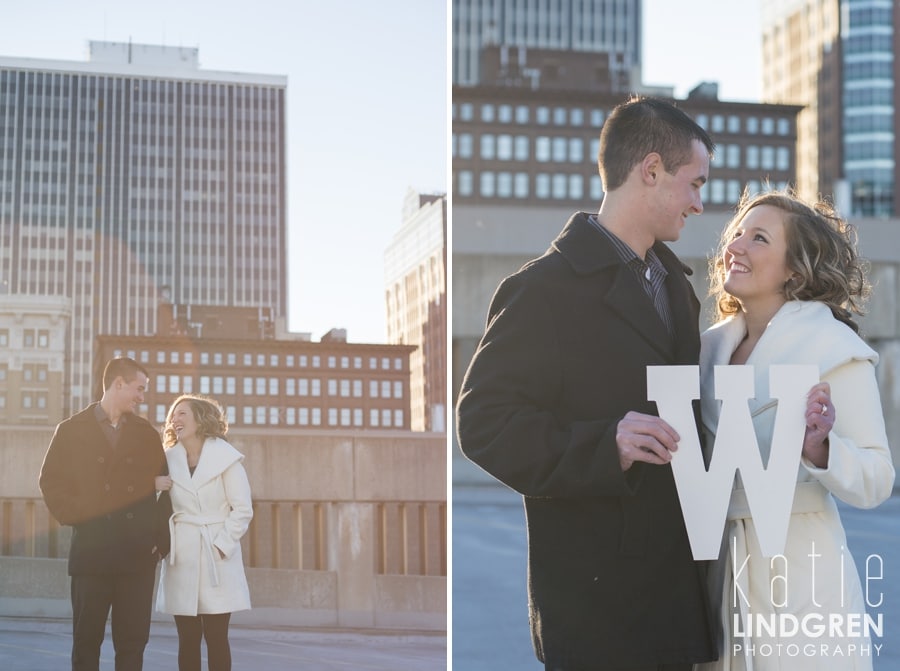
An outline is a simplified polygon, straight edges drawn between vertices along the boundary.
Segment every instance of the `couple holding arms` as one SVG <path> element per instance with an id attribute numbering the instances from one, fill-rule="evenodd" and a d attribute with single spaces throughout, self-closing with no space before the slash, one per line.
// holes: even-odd
<path id="1" fill-rule="evenodd" d="M 104 369 L 102 399 L 58 425 L 45 455 L 39 483 L 48 509 L 60 524 L 73 526 L 68 566 L 73 614 L 73 639 L 71 663 L 73 671 L 96 671 L 110 611 L 116 671 L 140 671 L 149 634 L 157 562 L 163 561 L 156 601 L 157 610 L 174 616 L 179 640 L 178 671 L 201 671 L 201 639 L 206 641 L 209 671 L 231 671 L 228 624 L 232 612 L 251 608 L 240 543 L 253 515 L 250 487 L 240 453 L 224 439 L 228 423 L 218 402 L 192 393 L 179 396 L 168 411 L 163 437 L 149 422 L 135 414 L 149 382 L 149 373 L 133 359 L 121 357 L 110 360 Z"/>
<path id="2" fill-rule="evenodd" d="M 600 135 L 599 168 L 606 193 L 597 214 L 575 213 L 545 253 L 502 281 L 493 297 L 483 338 L 468 368 L 457 403 L 457 429 L 463 454 L 524 497 L 527 521 L 529 617 L 536 655 L 548 671 L 684 671 L 798 669 L 871 669 L 870 655 L 794 657 L 790 660 L 754 654 L 762 640 L 741 628 L 741 614 L 865 613 L 860 583 L 846 549 L 846 539 L 833 496 L 857 507 L 874 507 L 891 495 L 894 475 L 875 374 L 877 355 L 859 336 L 855 320 L 869 289 L 851 228 L 824 203 L 809 205 L 786 191 L 743 196 L 710 264 L 710 285 L 716 308 L 716 324 L 699 334 L 699 302 L 684 274 L 691 273 L 664 243 L 677 240 L 688 216 L 702 212 L 701 192 L 715 145 L 705 130 L 669 102 L 635 96 L 609 115 Z M 785 554 L 791 581 L 777 581 L 785 568 L 762 556 L 737 477 L 719 559 L 711 565 L 693 560 L 670 464 L 680 438 L 647 399 L 646 366 L 701 365 L 701 421 L 706 451 L 711 449 L 720 411 L 713 392 L 714 365 L 753 364 L 757 393 L 765 395 L 770 364 L 816 364 L 821 378 L 806 397 L 805 434 Z M 750 403 L 763 464 L 768 456 L 777 403 Z M 799 565 L 809 566 L 810 542 L 817 556 L 815 588 Z M 733 599 L 736 583 L 747 603 Z"/>

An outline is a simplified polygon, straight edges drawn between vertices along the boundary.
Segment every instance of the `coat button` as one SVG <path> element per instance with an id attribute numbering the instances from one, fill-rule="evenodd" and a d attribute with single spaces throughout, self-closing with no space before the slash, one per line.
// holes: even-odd
<path id="1" fill-rule="evenodd" d="M 133 463 L 133 459 L 130 457 L 126 458 L 126 464 L 131 464 Z"/>
<path id="2" fill-rule="evenodd" d="M 101 456 L 101 457 L 98 458 L 98 463 L 102 464 L 105 463 L 105 458 Z"/>
<path id="3" fill-rule="evenodd" d="M 130 520 L 131 519 L 133 519 L 134 515 L 134 514 L 130 512 L 126 514 L 126 518 Z"/>
<path id="4" fill-rule="evenodd" d="M 110 484 L 105 484 L 104 488 L 106 492 L 107 491 L 110 491 L 111 487 Z"/>
<path id="5" fill-rule="evenodd" d="M 134 491 L 134 487 L 130 485 L 127 487 L 127 491 L 130 493 L 132 493 Z"/>

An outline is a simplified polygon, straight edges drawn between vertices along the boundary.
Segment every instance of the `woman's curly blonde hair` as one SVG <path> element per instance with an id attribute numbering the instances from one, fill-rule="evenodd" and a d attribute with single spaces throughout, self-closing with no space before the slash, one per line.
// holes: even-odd
<path id="1" fill-rule="evenodd" d="M 178 404 L 185 401 L 189 403 L 195 420 L 198 425 L 197 434 L 203 440 L 211 437 L 224 438 L 228 429 L 227 419 L 223 409 L 219 403 L 211 398 L 196 394 L 183 394 L 174 401 L 167 414 L 163 437 L 164 447 L 170 447 L 179 442 L 172 424 L 173 414 Z"/>
<path id="2" fill-rule="evenodd" d="M 783 211 L 787 246 L 787 265 L 794 275 L 784 286 L 786 300 L 817 301 L 827 304 L 836 319 L 845 323 L 858 332 L 859 328 L 852 315 L 864 315 L 863 306 L 871 291 L 871 287 L 867 279 L 868 263 L 858 255 L 856 229 L 837 214 L 830 203 L 823 201 L 810 205 L 802 200 L 791 190 L 774 190 L 752 196 L 745 190 L 736 208 L 736 213 L 723 232 L 714 257 L 709 261 L 710 294 L 714 299 L 715 320 L 719 321 L 741 311 L 740 302 L 724 289 L 726 273 L 724 254 L 726 247 L 733 239 L 735 231 L 752 208 L 767 205 Z"/>

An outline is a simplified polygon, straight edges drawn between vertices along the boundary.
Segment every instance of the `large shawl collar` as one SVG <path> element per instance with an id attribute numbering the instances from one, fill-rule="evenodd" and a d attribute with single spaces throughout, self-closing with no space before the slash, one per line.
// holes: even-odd
<path id="1" fill-rule="evenodd" d="M 820 379 L 839 366 L 853 360 L 869 360 L 876 364 L 879 356 L 851 328 L 834 318 L 829 308 L 824 303 L 792 301 L 785 304 L 773 317 L 748 359 L 746 364 L 754 366 L 755 387 L 758 398 L 748 401 L 753 417 L 776 405 L 776 401 L 768 398 L 768 367 L 773 364 L 803 364 L 818 365 Z M 746 334 L 746 324 L 742 314 L 738 314 L 715 325 L 701 335 L 700 371 L 703 394 L 701 405 L 703 423 L 713 434 L 718 423 L 720 404 L 713 396 L 714 366 L 728 365 L 731 356 Z"/>
<path id="2" fill-rule="evenodd" d="M 179 442 L 168 449 L 166 453 L 170 475 L 175 483 L 190 490 L 195 490 L 217 477 L 235 463 L 243 459 L 243 455 L 226 441 L 220 438 L 207 438 L 205 442 L 196 468 L 192 477 L 189 469 L 186 451 L 183 445 Z"/>

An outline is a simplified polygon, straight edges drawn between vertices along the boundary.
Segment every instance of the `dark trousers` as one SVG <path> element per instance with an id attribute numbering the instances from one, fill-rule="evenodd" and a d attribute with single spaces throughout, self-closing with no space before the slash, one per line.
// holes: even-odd
<path id="1" fill-rule="evenodd" d="M 231 671 L 231 657 L 228 633 L 230 613 L 204 614 L 196 616 L 174 616 L 179 639 L 178 654 L 178 671 L 201 671 L 201 638 L 206 640 L 208 667 L 209 671 Z"/>
<path id="2" fill-rule="evenodd" d="M 73 618 L 72 671 L 98 671 L 101 647 L 105 635 L 106 623 L 111 611 L 111 625 L 116 671 L 142 671 L 143 653 L 149 637 L 155 571 L 154 567 L 131 573 L 71 576 L 71 596 Z"/>

